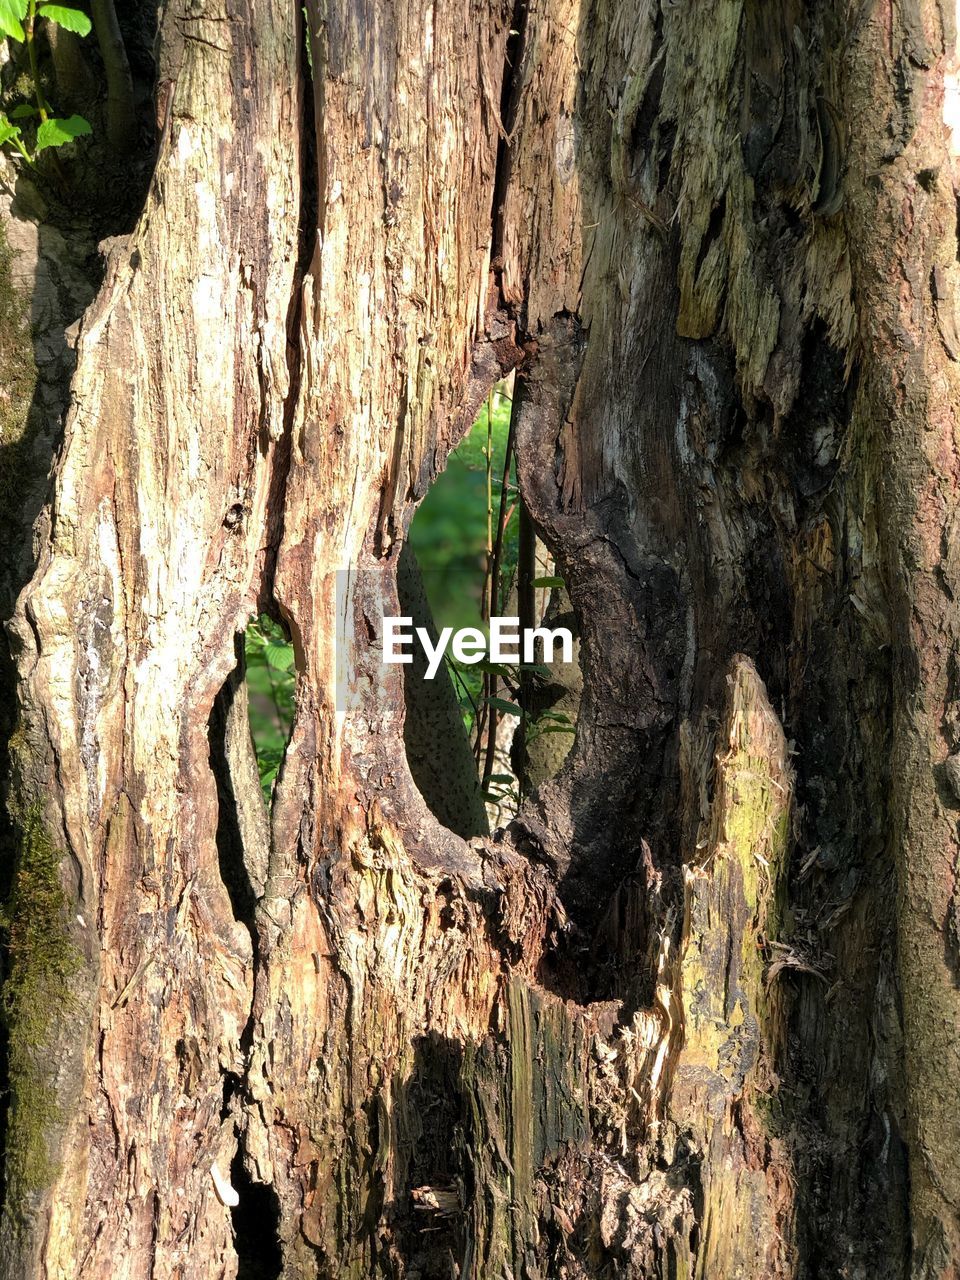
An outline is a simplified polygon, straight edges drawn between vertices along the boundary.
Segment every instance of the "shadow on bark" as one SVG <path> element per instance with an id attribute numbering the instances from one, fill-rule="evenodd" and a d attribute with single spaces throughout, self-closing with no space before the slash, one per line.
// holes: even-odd
<path id="1" fill-rule="evenodd" d="M 411 1274 L 421 1273 L 423 1280 L 443 1280 L 457 1271 L 467 1247 L 466 1208 L 476 1190 L 469 1157 L 474 1139 L 469 1123 L 469 1108 L 463 1085 L 464 1045 L 433 1032 L 414 1041 L 414 1062 L 406 1081 L 395 1081 L 387 1131 L 378 1135 L 379 1143 L 390 1143 L 403 1173 L 400 1195 L 393 1205 L 382 1206 L 398 1227 L 397 1242 Z M 380 1217 L 380 1209 L 371 1203 L 369 1219 L 375 1225 Z"/>
<path id="2" fill-rule="evenodd" d="M 235 637 L 236 666 L 215 700 L 209 722 L 210 764 L 217 783 L 218 817 L 216 838 L 221 878 L 228 892 L 235 919 L 243 923 L 254 937 L 254 915 L 258 894 L 251 875 L 251 865 L 262 864 L 263 872 L 256 878 L 261 892 L 266 865 L 269 837 L 267 816 L 261 792 L 254 746 L 247 711 L 248 694 L 245 682 L 243 635 Z"/>
<path id="3" fill-rule="evenodd" d="M 255 1182 L 245 1169 L 242 1141 L 230 1169 L 231 1184 L 239 1195 L 240 1205 L 231 1211 L 237 1260 L 237 1280 L 278 1280 L 283 1274 L 282 1254 L 278 1234 L 280 1214 L 276 1193 L 271 1186 Z"/>

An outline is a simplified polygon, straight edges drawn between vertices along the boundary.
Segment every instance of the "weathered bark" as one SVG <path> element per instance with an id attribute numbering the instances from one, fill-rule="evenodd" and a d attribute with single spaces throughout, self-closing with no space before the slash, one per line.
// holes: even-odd
<path id="1" fill-rule="evenodd" d="M 0 1261 L 9 1276 L 192 1276 L 735 1277 L 866 1276 L 946 1280 L 960 1269 L 957 997 L 955 611 L 956 199 L 941 102 L 955 32 L 938 3 L 872 6 L 559 0 L 308 5 L 312 119 L 296 7 L 256 0 L 206 11 L 170 4 L 160 54 L 167 114 L 154 183 L 136 231 L 113 250 L 102 292 L 82 321 L 73 401 L 37 570 L 12 623 L 21 686 L 13 802 L 24 836 L 12 894 L 6 993 L 11 1094 Z M 464 840 L 430 812 L 405 756 L 403 668 L 380 665 L 378 620 L 398 609 L 397 560 L 414 509 L 496 378 L 517 364 L 517 463 L 525 503 L 563 573 L 581 639 L 583 685 L 574 749 L 506 831 Z M 266 830 L 245 725 L 236 636 L 268 601 L 288 622 L 297 658 L 297 713 Z M 240 1202 L 231 1216 L 221 1178 L 233 1167 Z"/>
<path id="2" fill-rule="evenodd" d="M 45 924 L 76 969 L 65 996 L 50 1006 L 43 1026 L 15 994 L 10 1019 L 12 1093 L 7 1142 L 7 1191 L 0 1245 L 4 1275 L 125 1275 L 182 1273 L 199 1223 L 198 1265 L 214 1275 L 235 1265 L 229 1218 L 216 1200 L 209 1165 L 231 1159 L 232 1125 L 221 1120 L 226 1073 L 243 1071 L 241 1036 L 250 1013 L 250 934 L 234 918 L 217 862 L 217 790 L 208 761 L 207 723 L 216 694 L 234 666 L 233 636 L 251 612 L 262 572 L 272 473 L 290 391 L 286 326 L 297 262 L 301 97 L 298 30 L 286 6 L 265 4 L 252 11 L 190 18 L 155 179 L 136 232 L 113 246 L 101 295 L 84 316 L 63 454 L 40 565 L 13 625 L 23 680 L 15 792 L 21 815 L 41 810 L 27 847 L 59 849 L 68 910 Z M 12 993 L 50 979 L 43 957 L 12 944 Z M 14 893 L 30 894 L 31 856 L 26 856 Z"/>
<path id="3" fill-rule="evenodd" d="M 574 638 L 573 659 L 570 663 L 554 661 L 542 677 L 534 675 L 525 680 L 522 690 L 523 708 L 529 727 L 514 739 L 512 750 L 515 771 L 527 790 L 540 785 L 557 774 L 569 754 L 578 717 L 583 684 L 580 664 L 577 622 L 566 589 L 559 587 L 549 593 L 545 608 L 533 624 L 550 628 L 567 627 Z"/>

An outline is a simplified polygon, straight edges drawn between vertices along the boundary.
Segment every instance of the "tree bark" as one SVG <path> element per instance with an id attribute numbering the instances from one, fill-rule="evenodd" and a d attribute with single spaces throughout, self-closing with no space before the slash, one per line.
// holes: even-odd
<path id="1" fill-rule="evenodd" d="M 943 94 L 955 62 L 953 15 L 933 0 L 868 6 L 587 0 L 337 2 L 300 8 L 264 0 L 196 7 L 175 2 L 160 33 L 166 115 L 154 181 L 135 231 L 112 249 L 102 290 L 83 318 L 69 414 L 35 572 L 10 625 L 20 683 L 11 806 L 22 833 L 8 909 L 8 1128 L 0 1271 L 12 1277 L 621 1277 L 950 1279 L 960 1273 L 960 1017 L 957 890 L 960 725 L 956 705 L 956 183 Z M 583 682 L 574 748 L 505 831 L 463 838 L 429 808 L 406 758 L 403 670 L 380 663 L 379 619 L 399 612 L 397 564 L 413 512 L 495 381 L 516 366 L 518 478 L 528 512 L 562 572 L 577 621 Z M 279 609 L 294 638 L 297 712 L 269 817 L 259 810 L 236 639 L 260 608 Z"/>
<path id="2" fill-rule="evenodd" d="M 103 63 L 107 85 L 106 126 L 110 143 L 121 153 L 130 152 L 136 137 L 136 118 L 134 106 L 133 83 L 128 59 L 113 0 L 90 0 L 92 19 Z"/>
<path id="3" fill-rule="evenodd" d="M 12 900 L 30 902 L 40 852 L 57 849 L 66 910 L 52 911 L 42 927 L 73 974 L 64 991 L 43 947 L 36 955 L 11 932 L 11 974 L 7 984 L 11 1096 L 7 1141 L 7 1188 L 0 1248 L 4 1275 L 176 1275 L 189 1265 L 224 1275 L 236 1266 L 229 1217 L 216 1199 L 209 1166 L 231 1160 L 232 1123 L 222 1119 L 225 1077 L 242 1071 L 241 1036 L 250 1013 L 251 936 L 234 917 L 217 860 L 217 785 L 210 768 L 207 724 L 215 697 L 235 664 L 233 638 L 256 602 L 272 502 L 272 476 L 291 392 L 286 329 L 298 258 L 302 93 L 297 29 L 285 6 L 264 6 L 189 18 L 155 179 L 135 233 L 113 244 L 100 297 L 84 315 L 63 450 L 39 566 L 12 625 L 21 677 L 21 722 L 14 741 L 15 803 L 27 834 Z M 37 986 L 54 988 L 43 1021 L 31 1007 Z M 170 6 L 165 33 L 168 43 L 183 15 Z M 191 1262 L 194 1229 L 203 1237 Z"/>

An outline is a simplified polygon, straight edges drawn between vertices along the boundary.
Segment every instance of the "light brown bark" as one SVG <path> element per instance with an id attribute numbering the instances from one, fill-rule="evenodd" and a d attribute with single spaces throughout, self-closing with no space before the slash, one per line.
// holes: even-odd
<path id="1" fill-rule="evenodd" d="M 5 1275 L 176 1275 L 192 1264 L 227 1273 L 234 1257 L 229 1220 L 216 1198 L 209 1165 L 231 1160 L 232 1125 L 221 1120 L 225 1073 L 243 1071 L 240 1038 L 250 1012 L 252 951 L 249 934 L 235 918 L 217 865 L 217 787 L 208 762 L 207 723 L 215 697 L 235 663 L 233 637 L 252 611 L 262 575 L 274 459 L 283 433 L 291 380 L 286 326 L 297 261 L 302 86 L 296 24 L 283 5 L 264 4 L 237 16 L 191 17 L 152 190 L 134 234 L 113 246 L 101 295 L 84 316 L 61 465 L 38 571 L 13 623 L 22 678 L 22 720 L 14 750 L 20 813 L 40 806 L 47 840 L 60 851 L 69 912 L 48 927 L 62 930 L 78 965 L 66 1011 L 19 1051 L 31 1073 L 13 1078 L 7 1153 L 24 1147 L 30 1159 L 9 1161 L 2 1248 Z M 31 955 L 13 955 L 13 979 L 30 977 Z M 36 1095 L 44 1097 L 49 1133 L 36 1133 Z M 31 1030 L 21 1017 L 9 1031 L 15 1047 Z M 45 1177 L 36 1146 L 47 1147 L 55 1177 Z M 198 1222 L 204 1242 L 190 1262 Z"/>

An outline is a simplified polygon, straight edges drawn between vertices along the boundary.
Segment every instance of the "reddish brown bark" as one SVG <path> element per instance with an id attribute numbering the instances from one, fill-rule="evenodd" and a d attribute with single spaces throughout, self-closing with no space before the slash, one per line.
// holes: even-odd
<path id="1" fill-rule="evenodd" d="M 9 1171 L 0 1252 L 10 1276 L 221 1276 L 806 1277 L 836 1275 L 948 1280 L 960 1264 L 957 1226 L 954 677 L 955 187 L 941 99 L 955 32 L 939 5 L 580 4 L 359 3 L 307 7 L 310 79 L 295 11 L 259 0 L 203 14 L 172 6 L 162 36 L 170 103 L 151 191 L 135 232 L 113 249 L 102 291 L 82 322 L 72 400 L 38 567 L 14 617 L 21 710 L 12 801 L 25 834 L 11 907 Z M 495 379 L 516 365 L 519 482 L 533 522 L 564 574 L 581 639 L 583 687 L 574 749 L 506 831 L 464 840 L 431 813 L 406 762 L 402 670 L 382 666 L 375 640 L 381 614 L 398 612 L 395 570 L 413 512 Z M 288 623 L 298 669 L 296 720 L 266 828 L 245 730 L 236 637 L 261 606 Z M 45 902 L 54 946 L 32 969 L 27 903 Z M 38 1026 L 22 997 L 68 981 Z"/>

